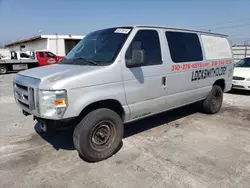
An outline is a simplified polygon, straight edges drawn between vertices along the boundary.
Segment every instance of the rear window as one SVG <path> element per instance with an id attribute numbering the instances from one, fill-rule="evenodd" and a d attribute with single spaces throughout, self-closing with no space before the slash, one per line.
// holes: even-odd
<path id="1" fill-rule="evenodd" d="M 177 32 L 169 31 L 165 32 L 165 33 L 168 43 L 171 57 L 173 62 L 176 63 L 189 62 L 198 61 L 202 61 L 203 59 L 202 51 L 199 39 L 197 34 L 191 33 Z"/>
<path id="2" fill-rule="evenodd" d="M 46 53 L 46 57 L 53 58 L 56 56 L 50 52 L 44 52 Z"/>
<path id="3" fill-rule="evenodd" d="M 217 36 L 201 35 L 201 40 L 203 44 L 204 51 L 206 59 L 208 60 L 219 59 L 232 58 L 232 54 L 231 47 L 227 39 L 226 38 Z"/>
<path id="4" fill-rule="evenodd" d="M 25 53 L 20 53 L 20 57 L 23 58 L 31 58 L 31 56 Z"/>
<path id="5" fill-rule="evenodd" d="M 43 52 L 39 52 L 39 56 L 43 58 L 44 56 Z"/>

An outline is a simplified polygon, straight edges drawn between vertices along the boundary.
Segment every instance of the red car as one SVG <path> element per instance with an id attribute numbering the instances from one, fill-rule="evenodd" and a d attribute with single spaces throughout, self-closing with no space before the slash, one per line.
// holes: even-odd
<path id="1" fill-rule="evenodd" d="M 60 60 L 64 58 L 64 56 L 58 56 L 49 51 L 36 51 L 35 54 L 35 56 L 38 62 L 39 66 L 42 66 L 54 64 L 58 63 Z"/>

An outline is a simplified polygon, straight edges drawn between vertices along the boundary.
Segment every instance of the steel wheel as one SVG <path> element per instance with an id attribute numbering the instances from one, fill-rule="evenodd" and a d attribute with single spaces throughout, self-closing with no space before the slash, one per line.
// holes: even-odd
<path id="1" fill-rule="evenodd" d="M 113 123 L 109 121 L 102 121 L 96 125 L 92 131 L 91 138 L 91 145 L 93 149 L 99 151 L 103 151 L 109 148 L 114 139 L 116 135 L 115 127 Z"/>
<path id="2" fill-rule="evenodd" d="M 121 117 L 117 113 L 112 110 L 105 108 L 101 108 L 92 111 L 85 116 L 83 118 L 74 129 L 73 139 L 75 147 L 82 159 L 86 160 L 84 161 L 95 162 L 100 161 L 112 156 L 112 155 L 118 151 L 121 145 L 124 131 L 123 123 Z"/>
<path id="3" fill-rule="evenodd" d="M 215 109 L 219 108 L 221 104 L 222 99 L 222 95 L 221 92 L 217 92 L 219 91 L 215 92 L 212 100 L 212 104 Z"/>
<path id="4" fill-rule="evenodd" d="M 210 93 L 205 100 L 204 100 L 202 105 L 203 107 L 204 112 L 208 113 L 209 114 L 213 114 L 217 113 L 220 109 L 222 105 L 223 101 L 223 92 L 220 86 L 216 85 L 214 85 Z"/>

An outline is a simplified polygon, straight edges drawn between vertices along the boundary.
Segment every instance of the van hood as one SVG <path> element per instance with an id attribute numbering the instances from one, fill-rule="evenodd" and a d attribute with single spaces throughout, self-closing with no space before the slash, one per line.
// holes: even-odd
<path id="1" fill-rule="evenodd" d="M 120 72 L 109 74 L 113 70 L 113 66 L 102 66 L 78 65 L 58 64 L 50 65 L 42 67 L 30 69 L 25 71 L 20 72 L 19 74 L 25 77 L 29 77 L 34 78 L 40 80 L 39 85 L 39 89 L 66 89 L 66 90 L 70 89 L 74 89 L 86 87 L 96 85 L 112 83 L 117 82 L 121 80 Z M 120 69 L 115 68 L 119 71 Z M 116 65 L 119 66 L 119 64 Z"/>
<path id="2" fill-rule="evenodd" d="M 250 76 L 250 68 L 246 68 L 236 67 L 234 69 L 234 76 L 242 77 L 247 78 L 249 78 Z"/>
<path id="3" fill-rule="evenodd" d="M 54 64 L 56 65 L 51 65 L 30 69 L 23 71 L 22 71 L 17 74 L 21 75 L 38 79 L 42 81 L 50 79 L 51 81 L 51 79 L 55 81 L 57 80 L 81 73 L 81 74 L 93 71 L 102 68 L 101 66 L 88 66 L 78 65 L 58 64 Z"/>

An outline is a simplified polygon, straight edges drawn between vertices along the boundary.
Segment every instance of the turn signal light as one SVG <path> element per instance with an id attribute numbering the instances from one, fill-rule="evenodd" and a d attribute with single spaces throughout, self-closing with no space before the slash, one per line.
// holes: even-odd
<path id="1" fill-rule="evenodd" d="M 65 99 L 56 99 L 54 102 L 54 104 L 58 106 L 59 105 L 66 105 L 66 103 Z"/>

